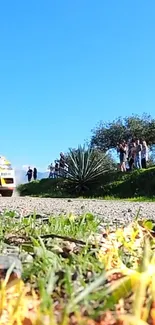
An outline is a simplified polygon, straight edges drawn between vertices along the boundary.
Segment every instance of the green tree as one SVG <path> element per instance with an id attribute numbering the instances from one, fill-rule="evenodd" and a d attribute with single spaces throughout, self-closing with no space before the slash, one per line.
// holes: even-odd
<path id="1" fill-rule="evenodd" d="M 116 149 L 118 143 L 123 140 L 127 141 L 131 138 L 143 140 L 146 140 L 152 150 L 155 143 L 155 120 L 151 116 L 144 113 L 142 116 L 134 115 L 128 117 L 122 118 L 118 118 L 111 122 L 106 123 L 102 122 L 93 130 L 93 134 L 91 140 L 91 147 L 99 149 L 105 152 L 110 149 Z"/>

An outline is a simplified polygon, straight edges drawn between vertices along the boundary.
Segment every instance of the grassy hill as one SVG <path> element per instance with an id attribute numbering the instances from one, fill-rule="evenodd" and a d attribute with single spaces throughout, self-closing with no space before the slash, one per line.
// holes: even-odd
<path id="1" fill-rule="evenodd" d="M 85 193 L 85 197 L 101 197 L 103 198 L 108 196 L 121 199 L 130 198 L 142 197 L 151 198 L 155 198 L 155 167 L 144 170 L 136 170 L 132 172 L 123 173 L 119 172 L 111 172 L 106 174 L 96 183 L 92 184 L 91 188 Z M 76 196 L 72 189 L 68 180 L 58 179 L 43 179 L 39 181 L 21 185 L 18 187 L 18 191 L 21 196 L 30 195 L 36 196 L 51 197 L 74 197 Z"/>

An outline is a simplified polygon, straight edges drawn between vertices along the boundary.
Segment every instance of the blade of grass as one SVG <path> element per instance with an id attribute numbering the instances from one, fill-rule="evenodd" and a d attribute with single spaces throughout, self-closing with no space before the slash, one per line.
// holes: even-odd
<path id="1" fill-rule="evenodd" d="M 95 281 L 90 284 L 74 298 L 73 297 L 73 301 L 68 305 L 68 311 L 71 311 L 73 307 L 86 298 L 89 294 L 95 290 L 106 281 L 108 277 L 112 275 L 114 273 L 118 272 L 118 273 L 122 271 L 119 269 L 114 269 L 105 273 L 105 272 L 100 275 Z M 105 296 L 107 293 L 107 289 L 105 289 Z M 108 291 L 109 293 L 109 288 Z"/>
<path id="2" fill-rule="evenodd" d="M 126 323 L 124 324 L 132 325 L 136 325 L 134 324 L 139 325 L 148 325 L 148 323 L 144 321 L 133 315 L 124 315 L 118 318 L 123 321 L 124 322 Z"/>
<path id="3" fill-rule="evenodd" d="M 139 279 L 138 284 L 136 288 L 135 295 L 135 299 L 133 305 L 133 312 L 136 318 L 137 317 L 139 320 L 141 317 L 141 312 L 144 304 L 146 293 L 147 288 L 150 277 L 148 271 L 147 273 L 150 260 L 150 253 L 151 253 L 149 241 L 147 240 L 146 239 L 144 246 L 144 251 L 142 263 L 140 269 L 142 273 L 139 273 Z"/>

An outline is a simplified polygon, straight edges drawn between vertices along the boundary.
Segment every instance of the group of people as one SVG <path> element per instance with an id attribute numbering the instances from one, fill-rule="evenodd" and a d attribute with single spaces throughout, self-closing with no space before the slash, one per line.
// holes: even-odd
<path id="1" fill-rule="evenodd" d="M 132 171 L 134 168 L 138 169 L 145 168 L 147 167 L 148 155 L 148 147 L 146 141 L 142 141 L 142 142 L 138 139 L 136 140 L 132 139 L 128 141 L 129 142 L 123 141 L 117 145 L 117 152 L 119 155 L 120 164 L 119 165 L 121 171 L 123 172 L 128 170 Z"/>
<path id="2" fill-rule="evenodd" d="M 68 172 L 68 165 L 67 165 L 65 156 L 61 151 L 60 155 L 60 159 L 59 160 L 55 160 L 54 165 L 52 162 L 48 168 L 49 170 L 49 178 L 55 178 L 62 177 L 66 177 Z M 27 171 L 26 176 L 28 180 L 28 182 L 31 182 L 32 180 L 36 181 L 37 179 L 37 169 L 35 166 L 33 169 L 29 166 Z"/>
<path id="3" fill-rule="evenodd" d="M 128 170 L 132 171 L 135 168 L 139 169 L 148 167 L 147 166 L 148 156 L 148 147 L 146 141 L 139 142 L 141 141 L 139 139 L 135 140 L 132 139 L 127 142 L 123 140 L 122 142 L 118 143 L 117 148 L 117 153 L 119 154 L 119 158 L 120 162 L 119 165 L 119 169 L 123 172 L 127 171 Z M 60 155 L 60 159 L 59 160 L 55 160 L 54 164 L 52 163 L 48 166 L 49 172 L 49 178 L 67 177 L 68 169 L 68 167 L 65 156 L 61 151 Z M 32 179 L 37 181 L 37 168 L 31 169 L 31 167 L 28 167 L 28 170 L 26 175 L 29 183 Z"/>
<path id="4" fill-rule="evenodd" d="M 34 168 L 32 171 L 31 167 L 28 167 L 28 170 L 26 175 L 28 179 L 28 182 L 31 182 L 32 178 L 34 180 L 37 180 L 37 168 Z"/>
<path id="5" fill-rule="evenodd" d="M 49 178 L 53 178 L 64 177 L 67 175 L 68 169 L 68 165 L 67 165 L 65 156 L 61 151 L 60 155 L 60 159 L 59 160 L 55 160 L 54 164 L 52 163 L 50 164 L 49 169 L 50 173 L 49 171 Z"/>

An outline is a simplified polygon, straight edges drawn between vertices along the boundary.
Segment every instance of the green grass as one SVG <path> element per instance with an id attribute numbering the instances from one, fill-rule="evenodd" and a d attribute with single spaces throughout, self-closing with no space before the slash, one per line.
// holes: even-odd
<path id="1" fill-rule="evenodd" d="M 155 197 L 149 197 L 151 198 L 142 196 L 138 197 L 126 198 L 122 198 L 111 196 L 106 196 L 98 199 L 107 200 L 121 201 L 136 202 L 155 202 Z"/>
<path id="2" fill-rule="evenodd" d="M 34 181 L 30 183 L 22 184 L 17 187 L 17 190 L 21 196 L 27 196 L 27 195 L 43 197 L 69 197 L 70 195 L 67 190 L 67 184 L 66 180 L 60 179 L 52 179 L 46 178 L 48 179 L 43 179 L 39 181 Z"/>
<path id="3" fill-rule="evenodd" d="M 73 313 L 79 313 L 83 316 L 97 320 L 108 310 L 114 317 L 118 317 L 116 310 L 120 301 L 124 300 L 124 309 L 129 298 L 134 292 L 133 309 L 134 316 L 141 318 L 141 311 L 145 302 L 145 311 L 150 315 L 151 304 L 147 305 L 145 299 L 148 295 L 147 291 L 149 286 L 149 295 L 150 302 L 154 301 L 154 296 L 155 256 L 154 251 L 155 243 L 154 228 L 154 223 L 150 220 L 139 221 L 137 217 L 127 229 L 117 228 L 114 232 L 110 232 L 108 226 L 103 228 L 104 235 L 102 238 L 102 242 L 98 240 L 98 235 L 100 230 L 101 222 L 98 218 L 89 213 L 77 217 L 71 214 L 67 216 L 52 216 L 48 218 L 39 218 L 35 214 L 28 217 L 20 217 L 14 212 L 6 212 L 0 218 L 0 253 L 3 253 L 10 249 L 18 249 L 20 257 L 23 261 L 23 272 L 22 277 L 24 282 L 29 284 L 35 291 L 41 300 L 41 309 L 43 313 L 48 314 L 59 305 L 59 321 L 54 322 L 54 317 L 52 323 L 66 325 L 71 324 L 68 318 Z M 1 286 L 0 288 L 0 298 L 1 296 Z M 81 324 L 85 324 L 83 319 Z M 110 320 L 106 324 L 111 324 Z M 121 278 L 117 275 L 121 274 Z"/>
<path id="4" fill-rule="evenodd" d="M 49 310 L 53 304 L 60 304 L 61 307 L 67 314 L 75 309 L 80 310 L 80 303 L 75 306 L 73 302 L 82 291 L 104 271 L 104 266 L 98 258 L 99 250 L 99 245 L 96 238 L 99 230 L 100 220 L 89 213 L 76 217 L 70 213 L 68 216 L 52 216 L 48 219 L 38 219 L 35 214 L 29 217 L 19 219 L 15 212 L 6 212 L 0 219 L 0 253 L 4 253 L 7 250 L 19 250 L 19 255 L 23 263 L 23 271 L 22 278 L 25 283 L 29 283 L 31 287 L 41 295 L 42 299 L 42 306 L 43 310 Z M 82 299 L 84 308 L 88 309 L 88 313 L 92 313 L 88 305 L 88 300 Z"/>
<path id="5" fill-rule="evenodd" d="M 18 247 L 21 254 L 24 258 L 31 256 L 30 263 L 24 263 L 23 279 L 30 282 L 36 287 L 40 287 L 40 278 L 45 287 L 46 287 L 52 272 L 54 278 L 58 281 L 63 282 L 63 284 L 66 288 L 66 292 L 70 298 L 72 284 L 68 283 L 69 279 L 68 277 L 73 277 L 74 273 L 78 271 L 78 280 L 81 284 L 81 288 L 85 286 L 85 280 L 87 277 L 87 271 L 92 272 L 92 277 L 100 273 L 103 267 L 96 257 L 97 247 L 92 247 L 92 238 L 94 238 L 94 243 L 100 222 L 99 219 L 90 214 L 86 214 L 80 217 L 76 217 L 71 214 L 67 216 L 51 216 L 47 222 L 47 220 L 37 219 L 35 214 L 27 218 L 18 219 L 15 213 L 8 213 L 6 212 L 4 216 L 0 218 L 0 253 L 2 253 L 8 248 Z M 62 238 L 56 238 L 54 235 L 62 236 Z"/>
<path id="6" fill-rule="evenodd" d="M 82 196 L 86 198 L 94 198 L 127 199 L 133 201 L 155 201 L 155 167 L 144 170 L 136 170 L 132 172 L 123 173 L 115 171 L 104 174 L 96 183 L 92 183 L 89 188 Z M 25 195 L 45 197 L 62 198 L 77 197 L 77 196 L 70 184 L 68 180 L 58 179 L 43 179 L 43 180 L 26 184 L 21 185 L 18 187 L 18 191 L 21 196 L 25 196 Z"/>

